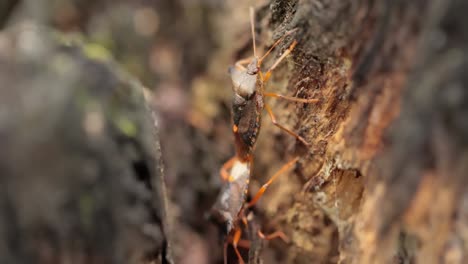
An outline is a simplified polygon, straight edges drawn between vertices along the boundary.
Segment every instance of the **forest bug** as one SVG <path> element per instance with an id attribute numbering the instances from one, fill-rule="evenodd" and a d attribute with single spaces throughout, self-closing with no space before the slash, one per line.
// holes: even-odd
<path id="1" fill-rule="evenodd" d="M 293 136 L 307 146 L 307 142 L 300 136 L 278 123 L 270 107 L 263 101 L 266 96 L 285 99 L 290 101 L 302 103 L 316 103 L 318 99 L 305 99 L 264 92 L 264 86 L 273 71 L 283 59 L 291 53 L 297 43 L 294 39 L 289 47 L 264 74 L 260 69 L 262 63 L 272 50 L 288 36 L 295 32 L 295 30 L 289 31 L 274 43 L 270 49 L 260 58 L 257 55 L 255 41 L 254 16 L 254 10 L 250 7 L 250 19 L 254 57 L 237 61 L 234 66 L 229 68 L 229 73 L 232 81 L 234 94 L 232 102 L 232 128 L 235 140 L 236 155 L 225 163 L 220 170 L 221 177 L 226 182 L 221 191 L 216 202 L 210 211 L 210 217 L 218 226 L 225 237 L 225 245 L 224 260 L 227 264 L 226 248 L 229 242 L 232 244 L 240 263 L 244 263 L 238 248 L 242 233 L 241 226 L 247 224 L 246 211 L 256 204 L 270 184 L 281 174 L 288 170 L 298 161 L 298 156 L 286 164 L 263 185 L 250 202 L 246 203 L 249 182 L 253 161 L 253 153 L 261 125 L 261 116 L 263 109 L 266 109 L 274 125 Z M 258 236 L 267 239 L 278 237 L 286 238 L 282 232 L 276 232 L 270 235 L 264 235 L 259 231 Z"/>

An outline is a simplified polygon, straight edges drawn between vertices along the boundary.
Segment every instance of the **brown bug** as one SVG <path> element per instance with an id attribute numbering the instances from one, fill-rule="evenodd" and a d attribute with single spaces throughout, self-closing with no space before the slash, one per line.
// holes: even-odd
<path id="1" fill-rule="evenodd" d="M 298 157 L 287 163 L 266 182 L 255 195 L 250 202 L 246 203 L 246 199 L 253 160 L 253 153 L 261 125 L 261 110 L 266 109 L 274 125 L 293 136 L 307 146 L 307 142 L 300 136 L 278 123 L 270 107 L 264 101 L 265 96 L 284 99 L 302 103 L 313 103 L 319 101 L 315 99 L 305 99 L 286 96 L 274 93 L 268 93 L 264 91 L 264 86 L 273 71 L 285 57 L 289 55 L 298 43 L 294 40 L 287 50 L 283 53 L 264 74 L 260 69 L 262 63 L 275 47 L 284 40 L 286 36 L 291 35 L 295 30 L 289 31 L 275 43 L 260 59 L 257 55 L 255 42 L 254 11 L 251 6 L 250 11 L 250 20 L 254 54 L 253 58 L 242 59 L 236 62 L 234 67 L 230 67 L 229 72 L 232 80 L 234 95 L 232 103 L 232 116 L 236 155 L 225 163 L 220 170 L 221 177 L 226 183 L 223 187 L 218 198 L 211 211 L 210 217 L 217 223 L 226 238 L 224 248 L 224 262 L 227 263 L 226 251 L 229 238 L 232 238 L 232 244 L 240 263 L 245 263 L 237 247 L 242 235 L 242 224 L 247 225 L 246 211 L 253 207 L 262 196 L 267 188 L 276 178 L 294 165 L 298 161 Z M 285 236 L 281 231 L 265 236 L 259 231 L 258 235 L 266 239 Z"/>

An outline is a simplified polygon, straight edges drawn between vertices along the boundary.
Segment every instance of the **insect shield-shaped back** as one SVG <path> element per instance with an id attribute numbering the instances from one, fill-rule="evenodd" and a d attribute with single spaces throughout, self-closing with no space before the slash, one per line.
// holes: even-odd
<path id="1" fill-rule="evenodd" d="M 256 92 L 257 84 L 257 80 L 259 69 L 257 65 L 258 61 L 257 59 L 253 59 L 247 67 L 248 68 L 239 70 L 240 66 L 230 68 L 230 73 L 232 80 L 234 93 L 232 105 L 232 110 L 233 130 L 235 139 L 236 155 L 240 160 L 247 161 L 251 159 L 251 153 L 254 147 L 260 127 L 261 111 L 263 107 L 262 95 Z"/>
<path id="2" fill-rule="evenodd" d="M 245 70 L 240 70 L 235 67 L 229 67 L 229 73 L 231 77 L 235 94 L 247 100 L 249 98 L 255 93 L 256 87 L 257 76 L 259 69 L 257 65 L 257 59 L 253 59 L 249 64 Z"/>
<path id="3" fill-rule="evenodd" d="M 245 201 L 250 173 L 250 164 L 238 161 L 233 166 L 229 174 L 230 174 L 231 180 L 226 183 L 221 190 L 216 202 L 210 212 L 210 220 L 214 222 L 218 227 L 222 236 L 228 235 L 233 228 L 238 218 L 238 215 Z"/>

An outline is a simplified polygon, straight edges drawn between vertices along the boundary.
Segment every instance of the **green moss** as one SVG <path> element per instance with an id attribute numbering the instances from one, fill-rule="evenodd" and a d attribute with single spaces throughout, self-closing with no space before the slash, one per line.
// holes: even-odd
<path id="1" fill-rule="evenodd" d="M 107 31 L 101 31 L 101 32 L 94 34 L 91 37 L 91 41 L 105 48 L 113 53 L 114 53 L 116 48 L 115 45 L 115 40 L 114 40 L 111 32 Z"/>
<path id="2" fill-rule="evenodd" d="M 58 43 L 65 46 L 80 46 L 84 44 L 85 43 L 85 39 L 83 35 L 79 33 L 74 33 L 66 34 L 55 32 L 54 31 L 54 36 Z"/>
<path id="3" fill-rule="evenodd" d="M 123 133 L 125 135 L 129 137 L 134 137 L 137 135 L 138 129 L 137 131 L 137 126 L 129 119 L 126 117 L 121 115 L 115 118 L 114 117 L 114 122 L 119 131 Z"/>
<path id="4" fill-rule="evenodd" d="M 72 33 L 74 34 L 69 34 L 55 33 L 54 36 L 57 41 L 62 45 L 67 46 L 73 46 L 80 47 L 85 55 L 89 58 L 94 60 L 103 61 L 108 61 L 113 58 L 112 54 L 106 46 L 101 44 L 102 43 L 91 42 L 85 38 L 82 34 Z"/>
<path id="5" fill-rule="evenodd" d="M 112 57 L 111 53 L 105 48 L 102 46 L 97 44 L 91 43 L 87 44 L 83 46 L 83 51 L 86 56 L 91 59 L 102 61 L 108 61 L 113 58 Z"/>

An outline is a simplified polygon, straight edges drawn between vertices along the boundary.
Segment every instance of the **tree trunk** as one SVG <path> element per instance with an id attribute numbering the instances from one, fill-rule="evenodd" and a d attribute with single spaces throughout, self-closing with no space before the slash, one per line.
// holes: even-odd
<path id="1" fill-rule="evenodd" d="M 265 223 L 276 223 L 275 227 L 285 231 L 291 237 L 291 244 L 287 249 L 279 243 L 273 250 L 284 252 L 282 262 L 293 263 L 409 263 L 462 263 L 466 262 L 466 191 L 467 141 L 468 83 L 463 73 L 467 65 L 467 24 L 462 17 L 468 6 L 460 1 L 333 1 L 329 2 L 303 1 L 290 2 L 274 1 L 267 7 L 260 32 L 278 38 L 288 29 L 299 28 L 295 38 L 299 43 L 289 62 L 276 72 L 267 88 L 284 94 L 321 99 L 317 105 L 294 105 L 284 102 L 271 102 L 282 124 L 299 132 L 312 145 L 302 157 L 294 174 L 284 175 L 268 193 L 260 207 L 265 214 Z M 300 154 L 300 143 L 266 123 L 257 151 L 255 180 L 262 182 L 290 157 Z"/>

